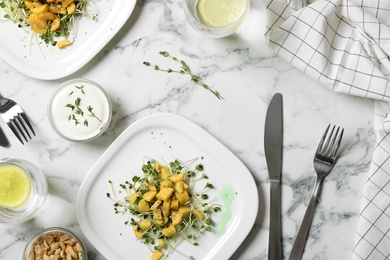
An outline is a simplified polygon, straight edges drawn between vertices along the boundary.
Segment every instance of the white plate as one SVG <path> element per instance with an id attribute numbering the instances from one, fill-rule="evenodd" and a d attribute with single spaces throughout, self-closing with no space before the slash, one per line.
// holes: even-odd
<path id="1" fill-rule="evenodd" d="M 88 15 L 76 20 L 75 25 L 76 30 L 75 41 L 72 45 L 64 49 L 59 49 L 54 46 L 48 46 L 44 43 L 38 44 L 41 40 L 37 35 L 32 33 L 31 30 L 18 28 L 17 24 L 4 19 L 2 14 L 0 17 L 0 57 L 16 69 L 25 74 L 34 78 L 49 80 L 63 78 L 75 72 L 82 67 L 94 57 L 116 34 L 129 18 L 134 9 L 136 0 L 100 0 L 95 2 L 95 6 L 98 11 L 98 17 L 95 21 Z"/>
<path id="2" fill-rule="evenodd" d="M 194 246 L 184 241 L 176 248 L 181 252 L 196 259 L 228 259 L 245 239 L 253 226 L 258 210 L 258 194 L 256 185 L 251 174 L 239 159 L 224 146 L 200 127 L 192 122 L 176 115 L 163 113 L 149 116 L 137 121 L 123 132 L 106 151 L 89 172 L 82 184 L 78 194 L 76 209 L 78 219 L 82 230 L 88 239 L 105 258 L 110 259 L 139 259 L 150 259 L 151 253 L 147 247 L 136 240 L 131 227 L 124 224 L 131 216 L 114 213 L 113 202 L 106 197 L 106 193 L 112 193 L 108 180 L 112 181 L 118 194 L 119 184 L 131 179 L 135 175 L 141 176 L 141 167 L 146 157 L 168 162 L 174 159 L 185 161 L 195 158 L 201 158 L 196 162 L 204 164 L 204 173 L 208 174 L 209 179 L 199 183 L 202 189 L 208 181 L 216 187 L 209 193 L 210 203 L 212 198 L 217 202 L 221 203 L 218 194 L 218 187 L 226 185 L 231 186 L 235 193 L 231 207 L 232 211 L 232 216 L 227 225 L 226 232 L 221 236 L 217 236 L 215 232 L 207 232 L 198 239 L 199 246 Z M 218 227 L 220 214 L 216 213 L 211 216 Z M 175 259 L 186 259 L 181 255 L 175 252 L 170 258 Z"/>

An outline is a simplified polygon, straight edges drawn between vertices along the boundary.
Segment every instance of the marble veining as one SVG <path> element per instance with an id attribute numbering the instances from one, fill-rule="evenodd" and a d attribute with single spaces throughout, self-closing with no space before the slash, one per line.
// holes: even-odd
<path id="1" fill-rule="evenodd" d="M 0 157 L 19 157 L 33 162 L 41 168 L 46 175 L 49 183 L 49 196 L 42 213 L 34 219 L 24 224 L 13 226 L 0 224 L 0 260 L 19 259 L 26 243 L 36 231 L 44 227 L 57 226 L 68 228 L 84 238 L 77 221 L 75 207 L 78 190 L 85 176 L 106 149 L 126 128 L 137 120 L 152 113 L 171 112 L 190 119 L 209 132 L 240 158 L 254 176 L 258 188 L 259 210 L 255 225 L 243 244 L 239 247 L 231 259 L 267 259 L 269 218 L 269 185 L 263 145 L 265 113 L 272 95 L 277 92 L 282 93 L 284 102 L 284 143 L 282 189 L 283 256 L 287 259 L 311 195 L 316 175 L 312 163 L 315 150 L 326 126 L 330 123 L 344 126 L 346 135 L 343 140 L 341 156 L 332 173 L 326 177 L 303 259 L 349 259 L 351 255 L 363 187 L 369 166 L 374 143 L 373 120 L 373 101 L 361 98 L 335 93 L 321 86 L 273 54 L 264 44 L 264 3 L 260 0 L 252 0 L 250 13 L 243 27 L 233 36 L 221 39 L 207 38 L 195 32 L 186 21 L 180 1 L 147 0 L 138 2 L 132 15 L 123 28 L 94 59 L 83 68 L 67 78 L 50 81 L 42 81 L 27 77 L 0 59 L 0 93 L 15 100 L 23 106 L 34 125 L 38 135 L 25 146 L 21 146 L 2 120 L 0 124 L 12 145 L 8 148 L 0 148 Z M 55 88 L 68 79 L 78 77 L 94 80 L 105 88 L 113 103 L 113 118 L 107 132 L 97 140 L 84 144 L 67 142 L 58 137 L 50 127 L 47 117 L 47 103 Z M 186 75 L 168 74 L 156 71 L 143 65 L 144 60 L 163 67 L 175 67 L 179 65 L 157 54 L 162 49 L 187 62 L 193 72 L 198 75 L 212 88 L 219 91 L 224 99 L 219 100 L 209 92 L 192 83 Z M 89 258 L 99 260 L 105 258 L 88 242 Z"/>

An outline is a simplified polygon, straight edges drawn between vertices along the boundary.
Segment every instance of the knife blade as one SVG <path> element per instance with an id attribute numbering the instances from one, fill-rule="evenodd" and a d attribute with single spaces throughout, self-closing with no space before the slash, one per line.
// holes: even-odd
<path id="1" fill-rule="evenodd" d="M 265 124 L 264 141 L 265 155 L 269 174 L 270 190 L 270 228 L 269 235 L 268 258 L 270 260 L 281 260 L 283 256 L 282 255 L 281 223 L 280 187 L 282 167 L 283 129 L 283 107 L 282 96 L 280 93 L 276 93 L 273 97 L 269 105 L 266 116 Z"/>
<path id="2" fill-rule="evenodd" d="M 5 135 L 1 127 L 0 128 L 0 146 L 7 147 L 9 146 L 9 144 L 8 140 Z"/>

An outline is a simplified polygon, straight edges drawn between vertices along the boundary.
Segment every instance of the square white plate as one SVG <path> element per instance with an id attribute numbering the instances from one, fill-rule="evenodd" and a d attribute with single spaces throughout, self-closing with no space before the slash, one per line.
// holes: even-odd
<path id="1" fill-rule="evenodd" d="M 167 162 L 177 159 L 184 162 L 199 157 L 197 163 L 204 164 L 204 173 L 208 175 L 206 182 L 199 182 L 202 188 L 208 181 L 216 187 L 209 192 L 210 203 L 216 202 L 222 204 L 218 194 L 219 187 L 230 186 L 234 191 L 234 196 L 231 206 L 232 215 L 226 226 L 226 231 L 223 235 L 219 236 L 213 231 L 204 234 L 198 238 L 199 246 L 194 246 L 184 241 L 179 244 L 177 250 L 196 259 L 228 259 L 237 249 L 247 236 L 254 224 L 258 210 L 258 191 L 252 175 L 240 160 L 224 146 L 199 126 L 184 118 L 173 114 L 162 113 L 148 116 L 134 123 L 121 134 L 105 152 L 93 167 L 84 180 L 79 190 L 76 207 L 77 216 L 82 230 L 88 239 L 105 258 L 113 259 L 150 259 L 151 253 L 148 248 L 135 238 L 132 227 L 124 224 L 132 215 L 114 214 L 113 202 L 105 195 L 112 192 L 109 180 L 113 182 L 118 198 L 119 184 L 130 181 L 134 175 L 142 176 L 141 167 L 145 161 L 145 157 Z M 212 218 L 216 228 L 220 223 L 220 213 L 213 213 Z M 175 251 L 169 258 L 176 259 L 186 259 Z"/>
<path id="2" fill-rule="evenodd" d="M 75 21 L 76 34 L 74 43 L 66 48 L 60 50 L 55 46 L 48 46 L 44 43 L 38 43 L 43 41 L 27 27 L 26 29 L 18 28 L 17 24 L 3 18 L 3 13 L 0 12 L 0 57 L 20 72 L 37 79 L 50 80 L 62 78 L 67 76 L 75 72 L 91 60 L 116 34 L 129 18 L 134 9 L 136 0 L 100 0 L 93 2 L 99 14 L 97 19 L 93 20 L 91 16 L 87 15 Z"/>

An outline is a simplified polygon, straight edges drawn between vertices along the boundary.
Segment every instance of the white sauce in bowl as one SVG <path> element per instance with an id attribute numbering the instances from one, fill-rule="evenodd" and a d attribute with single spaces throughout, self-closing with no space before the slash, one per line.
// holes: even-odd
<path id="1" fill-rule="evenodd" d="M 83 79 L 76 79 L 65 82 L 54 93 L 48 108 L 49 120 L 54 130 L 62 137 L 68 140 L 82 142 L 94 139 L 102 134 L 108 126 L 111 119 L 112 110 L 110 100 L 107 96 L 106 92 L 97 84 L 91 81 Z"/>

